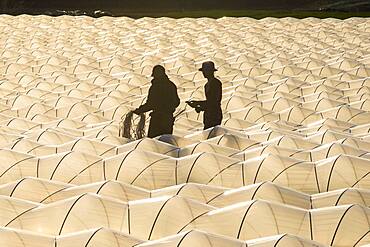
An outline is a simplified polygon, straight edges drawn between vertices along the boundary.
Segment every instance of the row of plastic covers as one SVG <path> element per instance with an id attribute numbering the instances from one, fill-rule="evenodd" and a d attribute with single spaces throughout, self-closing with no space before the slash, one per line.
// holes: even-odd
<path id="1" fill-rule="evenodd" d="M 199 247 L 221 247 L 225 246 L 238 247 L 249 247 L 290 246 L 319 247 L 325 246 L 314 241 L 308 240 L 289 234 L 278 235 L 249 241 L 242 241 L 198 230 L 191 230 L 161 239 L 157 240 L 144 242 L 125 234 L 105 228 L 94 229 L 67 235 L 60 237 L 50 237 L 46 235 L 40 235 L 21 230 L 16 230 L 8 228 L 0 228 L 0 243 L 2 246 L 23 247 L 69 247 L 76 246 L 76 243 L 81 243 L 81 246 L 124 247 L 131 247 L 135 246 L 140 247 L 148 246 L 159 247 L 192 246 Z M 14 236 L 18 237 L 14 241 Z M 11 245 L 8 244 L 12 241 Z"/>
<path id="2" fill-rule="evenodd" d="M 332 118 L 358 125 L 367 124 L 368 110 L 369 61 L 367 39 L 367 20 L 355 18 L 340 22 L 332 19 L 319 22 L 313 18 L 300 21 L 288 19 L 265 19 L 261 21 L 246 18 L 236 19 L 223 18 L 219 20 L 201 19 L 194 21 L 187 19 L 178 20 L 145 18 L 140 20 L 103 18 L 95 21 L 65 17 L 50 21 L 47 16 L 32 17 L 33 26 L 29 26 L 28 16 L 15 17 L 3 16 L 3 32 L 12 30 L 13 36 L 0 39 L 5 48 L 2 53 L 3 65 L 0 71 L 4 78 L 1 84 L 3 98 L 1 102 L 5 125 L 23 125 L 27 129 L 34 128 L 59 127 L 61 120 L 67 119 L 73 121 L 64 121 L 68 127 L 74 129 L 75 121 L 93 125 L 101 124 L 117 127 L 117 121 L 127 112 L 142 103 L 149 86 L 148 79 L 153 65 L 160 63 L 166 67 L 171 78 L 179 87 L 180 94 L 183 99 L 203 97 L 203 87 L 204 79 L 197 69 L 202 61 L 212 58 L 219 67 L 218 76 L 222 79 L 224 87 L 224 124 L 230 127 L 244 129 L 255 122 L 288 121 L 295 124 L 312 124 L 318 121 Z M 196 122 L 202 118 L 183 103 L 179 106 L 187 111 L 177 119 L 175 131 L 182 135 L 202 126 Z M 25 29 L 38 31 L 34 36 L 21 35 Z M 292 28 L 290 35 L 285 32 L 287 27 Z M 105 29 L 107 25 L 113 26 L 110 31 Z M 184 124 L 191 126 L 180 131 Z M 86 23 L 86 27 L 77 23 Z"/>
<path id="3" fill-rule="evenodd" d="M 158 189 L 182 183 L 199 183 L 234 188 L 265 181 L 270 181 L 310 194 L 351 187 L 367 189 L 370 183 L 368 167 L 370 163 L 368 159 L 341 154 L 315 162 L 310 162 L 273 154 L 266 154 L 243 161 L 213 153 L 202 152 L 179 158 L 175 158 L 140 150 L 132 150 L 106 159 L 78 152 L 70 152 L 36 158 L 33 156 L 10 151 L 2 150 L 0 170 L 2 174 L 0 179 L 1 183 L 6 183 L 20 179 L 25 176 L 35 177 L 75 184 L 85 184 L 108 180 L 116 180 L 148 189 Z"/>
<path id="4" fill-rule="evenodd" d="M 86 17 L 11 16 L 0 15 L 0 91 L 0 247 L 115 247 L 236 246 L 273 247 L 370 246 L 370 76 L 370 20 L 366 18 L 352 18 L 345 20 L 308 18 L 300 20 L 292 18 L 267 18 L 260 20 L 248 18 L 195 19 L 145 18 L 138 19 L 102 17 L 97 19 Z M 157 64 L 163 65 L 169 77 L 177 86 L 181 101 L 174 124 L 174 134 L 136 140 L 118 137 L 120 122 L 127 113 L 145 102 L 150 84 L 152 68 Z M 215 75 L 223 82 L 222 102 L 223 118 L 222 125 L 203 131 L 202 115 L 187 106 L 185 100 L 203 99 L 206 80 L 198 69 L 205 60 L 213 60 L 218 70 Z"/>
<path id="5" fill-rule="evenodd" d="M 178 196 L 166 196 L 134 201 L 126 203 L 106 197 L 88 193 L 45 205 L 39 205 L 16 199 L 10 199 L 4 198 L 6 204 L 2 210 L 8 213 L 1 221 L 2 226 L 53 235 L 62 235 L 99 227 L 104 227 L 121 232 L 125 232 L 140 239 L 154 240 L 188 230 L 195 229 L 245 240 L 287 233 L 300 236 L 307 239 L 312 239 L 326 245 L 343 246 L 352 246 L 369 242 L 369 229 L 370 211 L 368 207 L 361 206 L 356 204 L 316 209 L 303 209 L 262 200 L 245 201 L 222 208 L 217 208 Z"/>
<path id="6" fill-rule="evenodd" d="M 216 207 L 223 207 L 228 206 L 245 201 L 260 199 L 301 208 L 306 209 L 318 208 L 356 203 L 365 207 L 370 207 L 370 194 L 367 189 L 349 188 L 330 191 L 311 195 L 269 182 L 258 183 L 234 189 L 222 187 L 191 183 L 187 183 L 154 190 L 148 190 L 135 186 L 112 180 L 77 186 L 74 185 L 29 177 L 0 186 L 0 195 L 17 199 L 25 200 L 30 202 L 48 204 L 80 195 L 88 193 L 92 193 L 103 196 L 115 198 L 123 202 L 167 196 L 173 196 L 177 195 Z"/>

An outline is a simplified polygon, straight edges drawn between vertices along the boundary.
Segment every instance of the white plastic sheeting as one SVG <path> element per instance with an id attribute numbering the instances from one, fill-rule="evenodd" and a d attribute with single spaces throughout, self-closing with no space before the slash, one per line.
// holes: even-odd
<path id="1" fill-rule="evenodd" d="M 273 246 L 370 246 L 370 18 L 352 18 L 345 20 L 308 18 L 301 20 L 292 18 L 255 20 L 250 18 L 193 19 L 147 18 L 137 19 L 104 17 L 96 19 L 85 17 L 12 16 L 2 15 L 0 19 L 0 173 L 0 247 L 52 247 L 105 246 L 109 247 L 242 246 L 266 247 Z M 156 63 L 163 65 L 172 81 L 177 85 L 181 103 L 177 111 L 184 110 L 176 119 L 173 134 L 152 139 L 130 140 L 118 137 L 120 118 L 144 102 L 149 86 L 151 70 Z M 202 116 L 186 106 L 185 100 L 204 98 L 204 78 L 197 69 L 206 60 L 214 61 L 218 70 L 216 74 L 223 83 L 223 121 L 221 126 L 203 131 Z"/>

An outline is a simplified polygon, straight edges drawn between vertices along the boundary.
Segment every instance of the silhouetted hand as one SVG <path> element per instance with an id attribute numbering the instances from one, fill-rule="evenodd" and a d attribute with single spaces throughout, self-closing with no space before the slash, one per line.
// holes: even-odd
<path id="1" fill-rule="evenodd" d="M 139 109 L 138 108 L 133 111 L 132 112 L 137 115 L 140 115 Z"/>
<path id="2" fill-rule="evenodd" d="M 187 103 L 190 107 L 195 108 L 196 108 L 196 102 L 191 100 L 189 101 L 184 102 Z"/>

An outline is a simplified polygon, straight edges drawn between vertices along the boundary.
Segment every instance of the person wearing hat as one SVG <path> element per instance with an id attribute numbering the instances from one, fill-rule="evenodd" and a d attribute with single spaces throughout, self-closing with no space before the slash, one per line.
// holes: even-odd
<path id="1" fill-rule="evenodd" d="M 149 111 L 153 111 L 150 114 L 151 118 L 149 124 L 148 137 L 152 138 L 164 134 L 172 134 L 173 130 L 174 119 L 173 114 L 180 103 L 180 100 L 177 93 L 177 88 L 175 84 L 171 81 L 169 79 L 165 72 L 165 68 L 161 65 L 157 65 L 153 67 L 152 74 L 153 79 L 152 79 L 147 98 L 146 103 L 142 105 L 132 112 L 136 114 L 141 114 Z"/>
<path id="2" fill-rule="evenodd" d="M 204 111 L 203 121 L 204 129 L 207 129 L 221 124 L 222 118 L 221 102 L 222 96 L 222 85 L 221 81 L 216 78 L 214 73 L 218 70 L 215 68 L 215 64 L 211 61 L 208 61 L 203 63 L 199 71 L 202 71 L 203 75 L 207 80 L 207 82 L 204 87 L 206 100 L 200 101 L 195 101 L 193 100 L 185 102 L 194 109 L 198 112 Z"/>

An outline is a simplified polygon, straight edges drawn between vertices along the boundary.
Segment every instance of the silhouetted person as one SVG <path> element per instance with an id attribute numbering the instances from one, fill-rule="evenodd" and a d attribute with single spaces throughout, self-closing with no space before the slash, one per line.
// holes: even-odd
<path id="1" fill-rule="evenodd" d="M 199 71 L 202 71 L 204 77 L 208 80 L 205 86 L 205 92 L 206 100 L 202 101 L 187 101 L 188 105 L 194 108 L 198 113 L 204 110 L 203 124 L 204 122 L 204 130 L 221 124 L 222 118 L 221 102 L 222 96 L 222 85 L 221 81 L 216 78 L 214 74 L 217 69 L 215 69 L 215 64 L 211 61 L 207 61 L 202 64 L 202 68 L 199 69 Z"/>
<path id="2" fill-rule="evenodd" d="M 164 134 L 172 134 L 173 130 L 174 119 L 173 114 L 175 110 L 180 103 L 180 100 L 177 93 L 177 88 L 175 84 L 171 82 L 165 72 L 165 68 L 159 65 L 153 66 L 152 76 L 153 78 L 151 82 L 152 84 L 149 90 L 146 103 L 142 105 L 138 108 L 133 111 L 135 114 L 139 114 L 151 111 L 150 116 L 151 116 L 148 133 L 148 137 L 152 138 Z"/>

